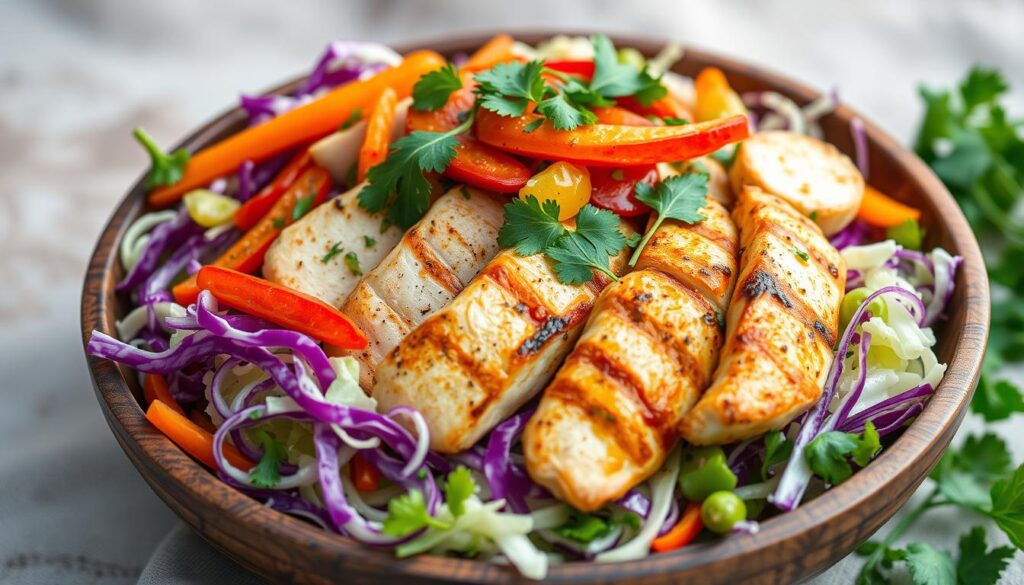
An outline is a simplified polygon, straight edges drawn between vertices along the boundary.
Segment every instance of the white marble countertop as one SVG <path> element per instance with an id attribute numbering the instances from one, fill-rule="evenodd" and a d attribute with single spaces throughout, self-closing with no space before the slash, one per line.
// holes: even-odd
<path id="1" fill-rule="evenodd" d="M 729 54 L 775 69 L 822 89 L 836 86 L 845 100 L 900 138 L 910 139 L 920 112 L 916 83 L 949 86 L 976 62 L 1001 68 L 1016 89 L 1010 110 L 1024 115 L 1024 3 L 1013 0 L 802 1 L 558 1 L 517 0 L 513 2 L 380 0 L 361 2 L 314 0 L 228 2 L 223 0 L 123 1 L 38 0 L 34 2 L 0 2 L 0 282 L 5 283 L 0 299 L 0 505 L 0 583 L 134 583 L 160 541 L 179 523 L 136 474 L 106 428 L 87 379 L 78 328 L 79 293 L 86 260 L 98 232 L 124 190 L 146 166 L 144 154 L 130 139 L 130 128 L 142 124 L 166 145 L 235 100 L 239 91 L 256 91 L 305 70 L 328 40 L 350 38 L 390 41 L 497 27 L 561 27 L 650 34 Z M 971 518 L 937 512 L 921 521 L 910 535 L 950 549 Z M 821 577 L 819 583 L 848 583 L 860 562 L 850 558 Z M 1024 433 L 1019 422 L 1000 425 L 999 430 L 1011 439 L 1017 461 L 1024 459 Z M 1004 582 L 1024 582 L 1024 565 L 1019 554 Z"/>

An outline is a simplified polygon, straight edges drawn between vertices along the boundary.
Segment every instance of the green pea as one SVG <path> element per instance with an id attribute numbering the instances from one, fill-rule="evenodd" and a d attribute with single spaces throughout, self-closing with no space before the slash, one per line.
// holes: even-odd
<path id="1" fill-rule="evenodd" d="M 731 531 L 735 524 L 745 519 L 747 514 L 745 503 L 731 491 L 719 491 L 710 495 L 703 503 L 701 509 L 701 515 L 704 526 L 717 534 L 725 534 Z"/>
<path id="2" fill-rule="evenodd" d="M 848 292 L 844 297 L 842 302 L 840 315 L 842 328 L 845 329 L 852 319 L 857 310 L 872 292 L 865 287 L 861 287 Z M 888 319 L 888 314 L 887 307 L 881 298 L 877 298 L 870 303 L 868 308 L 872 313 L 873 316 L 879 317 L 884 321 Z"/>
<path id="3" fill-rule="evenodd" d="M 726 463 L 726 458 L 723 450 L 719 447 L 689 449 L 686 453 L 679 477 L 680 488 L 686 500 L 695 501 L 702 501 L 714 492 L 722 490 L 732 490 L 737 484 L 737 479 Z"/>

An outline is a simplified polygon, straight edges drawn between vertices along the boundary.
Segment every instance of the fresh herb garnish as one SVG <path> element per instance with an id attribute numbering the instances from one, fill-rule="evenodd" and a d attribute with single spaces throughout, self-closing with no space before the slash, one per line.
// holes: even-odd
<path id="1" fill-rule="evenodd" d="M 443 530 L 449 528 L 449 524 L 433 517 L 429 513 L 422 492 L 414 488 L 407 493 L 392 499 L 388 502 L 388 515 L 382 526 L 382 531 L 390 535 L 399 537 L 407 535 L 426 527 L 435 527 Z"/>
<path id="2" fill-rule="evenodd" d="M 691 122 L 683 118 L 673 117 L 666 117 L 662 119 L 666 125 L 671 126 L 676 126 L 687 125 Z"/>
<path id="3" fill-rule="evenodd" d="M 793 442 L 787 440 L 784 434 L 780 431 L 773 431 L 765 435 L 764 439 L 766 448 L 761 467 L 761 472 L 762 480 L 767 480 L 769 470 L 774 466 L 788 460 L 793 450 Z"/>
<path id="4" fill-rule="evenodd" d="M 326 254 L 321 258 L 321 262 L 325 264 L 329 262 L 338 255 L 343 252 L 340 242 L 335 242 Z"/>
<path id="5" fill-rule="evenodd" d="M 280 481 L 279 464 L 287 459 L 287 452 L 283 445 L 272 437 L 266 431 L 258 430 L 253 433 L 263 446 L 263 453 L 257 465 L 250 470 L 249 478 L 253 485 L 260 488 L 274 488 Z"/>
<path id="6" fill-rule="evenodd" d="M 613 213 L 588 204 L 582 208 L 576 218 L 576 230 L 569 230 L 558 221 L 560 208 L 557 202 L 550 200 L 540 203 L 535 196 L 530 195 L 523 199 L 517 198 L 505 206 L 505 223 L 499 232 L 498 241 L 501 246 L 515 249 L 518 254 L 527 256 L 543 252 L 554 261 L 553 267 L 561 283 L 579 285 L 592 279 L 594 270 L 604 273 L 614 280 L 619 280 L 609 269 L 609 257 L 618 254 L 628 242 L 619 229 L 619 218 Z"/>
<path id="7" fill-rule="evenodd" d="M 543 61 L 532 61 L 525 63 L 513 62 L 499 63 L 490 69 L 479 73 L 474 76 L 476 84 L 475 91 L 480 106 L 503 116 L 522 116 L 530 103 L 537 103 L 544 99 L 547 87 L 541 75 L 543 68 Z"/>
<path id="8" fill-rule="evenodd" d="M 667 90 L 658 79 L 650 75 L 646 68 L 638 68 L 634 63 L 621 63 L 612 42 L 606 35 L 592 35 L 591 40 L 594 51 L 595 71 L 589 85 L 590 90 L 606 98 L 633 96 L 642 104 L 647 105 L 667 94 Z"/>
<path id="9" fill-rule="evenodd" d="M 798 257 L 804 262 L 808 262 L 810 258 L 808 253 L 793 246 L 792 250 L 794 254 Z"/>
<path id="10" fill-rule="evenodd" d="M 352 110 L 352 111 L 347 119 L 340 125 L 338 130 L 342 131 L 346 130 L 354 125 L 359 122 L 362 118 L 362 112 L 361 108 L 357 107 Z"/>
<path id="11" fill-rule="evenodd" d="M 343 260 L 351 273 L 356 276 L 362 276 L 363 272 L 360 267 L 358 257 L 355 252 L 350 251 L 344 255 Z"/>
<path id="12" fill-rule="evenodd" d="M 444 488 L 447 505 L 453 516 L 457 517 L 462 515 L 466 500 L 476 492 L 477 487 L 469 470 L 466 467 L 460 466 L 448 474 Z"/>
<path id="13" fill-rule="evenodd" d="M 881 448 L 879 435 L 873 424 L 869 421 L 860 435 L 835 431 L 831 431 L 819 434 L 805 447 L 804 456 L 811 470 L 831 485 L 837 485 L 848 479 L 853 473 L 848 459 L 852 459 L 861 467 L 865 467 Z"/>
<path id="14" fill-rule="evenodd" d="M 377 242 L 373 237 L 366 235 L 364 235 L 364 243 L 365 247 L 370 248 L 371 248 L 375 246 Z"/>
<path id="15" fill-rule="evenodd" d="M 145 180 L 145 185 L 148 190 L 161 186 L 167 186 L 175 184 L 181 180 L 190 157 L 189 152 L 183 148 L 167 154 L 157 145 L 151 136 L 146 133 L 142 127 L 134 128 L 133 134 L 137 141 L 144 147 L 151 159 L 151 168 Z"/>
<path id="16" fill-rule="evenodd" d="M 656 231 L 666 219 L 674 219 L 691 224 L 699 222 L 706 218 L 698 212 L 705 206 L 708 187 L 708 176 L 700 173 L 691 173 L 667 178 L 655 187 L 645 182 L 636 183 L 635 191 L 637 199 L 652 208 L 657 214 L 657 218 L 644 235 L 629 262 L 630 267 L 635 265 L 643 249 Z"/>
<path id="17" fill-rule="evenodd" d="M 275 229 L 282 230 L 287 224 L 286 218 L 280 217 L 274 219 L 272 223 Z"/>
<path id="18" fill-rule="evenodd" d="M 299 199 L 296 203 L 292 211 L 292 222 L 300 220 L 312 207 L 316 196 L 316 191 L 311 191 L 307 196 Z"/>
<path id="19" fill-rule="evenodd" d="M 462 124 L 446 132 L 415 131 L 397 141 L 385 161 L 371 168 L 367 175 L 368 184 L 362 188 L 358 196 L 360 206 L 373 214 L 388 209 L 386 219 L 407 230 L 422 217 L 429 205 L 432 186 L 423 173 L 430 172 L 443 173 L 456 154 L 457 136 L 471 128 L 474 117 L 471 113 Z"/>
<path id="20" fill-rule="evenodd" d="M 442 68 L 425 74 L 415 83 L 412 93 L 413 100 L 412 107 L 418 110 L 431 111 L 439 109 L 445 105 L 452 93 L 464 87 L 458 72 L 453 64 L 449 63 Z"/>
<path id="21" fill-rule="evenodd" d="M 604 518 L 591 514 L 586 514 L 573 511 L 569 520 L 564 524 L 554 529 L 556 533 L 565 538 L 571 539 L 583 543 L 589 543 L 608 534 L 614 526 Z"/>
<path id="22" fill-rule="evenodd" d="M 544 121 L 543 119 L 538 119 L 529 123 L 521 129 L 525 133 L 531 133 L 542 125 Z"/>

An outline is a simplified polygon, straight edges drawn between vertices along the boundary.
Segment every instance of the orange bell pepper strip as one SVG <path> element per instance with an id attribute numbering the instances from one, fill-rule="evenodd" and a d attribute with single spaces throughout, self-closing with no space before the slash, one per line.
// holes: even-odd
<path id="1" fill-rule="evenodd" d="M 513 37 L 507 34 L 498 34 L 482 46 L 468 58 L 461 68 L 464 71 L 480 71 L 491 68 L 496 64 L 516 59 L 512 51 L 515 42 Z"/>
<path id="2" fill-rule="evenodd" d="M 267 250 L 284 228 L 295 220 L 295 208 L 299 203 L 312 195 L 313 199 L 307 211 L 313 209 L 325 200 L 331 185 L 331 180 L 328 172 L 317 166 L 310 166 L 302 174 L 286 191 L 263 218 L 236 242 L 220 257 L 210 264 L 249 273 L 255 272 L 262 264 Z M 173 287 L 172 292 L 176 302 L 184 306 L 194 303 L 200 290 L 194 275 Z"/>
<path id="3" fill-rule="evenodd" d="M 196 424 L 161 401 L 156 399 L 149 407 L 146 412 L 146 418 L 172 441 L 187 453 L 211 469 L 218 469 L 213 453 L 213 434 L 203 429 Z M 256 465 L 242 455 L 235 447 L 229 444 L 223 444 L 223 454 L 231 465 L 247 471 Z"/>
<path id="4" fill-rule="evenodd" d="M 729 116 L 747 114 L 747 109 L 741 98 L 728 82 L 724 72 L 715 67 L 707 67 L 700 71 L 694 81 L 696 96 L 696 121 L 701 122 Z"/>
<path id="5" fill-rule="evenodd" d="M 357 490 L 361 492 L 371 492 L 377 490 L 379 486 L 380 477 L 380 473 L 378 469 L 358 453 L 352 457 L 350 464 L 350 476 Z"/>
<path id="6" fill-rule="evenodd" d="M 294 156 L 272 181 L 239 208 L 232 219 L 237 227 L 247 230 L 253 227 L 263 218 L 286 191 L 312 163 L 308 150 L 304 149 Z"/>
<path id="7" fill-rule="evenodd" d="M 389 87 L 381 94 L 368 119 L 364 141 L 359 153 L 357 165 L 357 182 L 364 181 L 370 168 L 382 162 L 387 156 L 390 144 L 390 137 L 396 113 L 397 101 L 397 94 Z"/>
<path id="8" fill-rule="evenodd" d="M 594 166 L 634 166 L 692 159 L 716 151 L 722 147 L 749 137 L 749 123 L 744 115 L 705 123 L 676 126 L 652 126 L 648 127 L 600 124 L 579 127 L 570 131 L 556 130 L 547 120 L 530 132 L 524 132 L 525 127 L 543 118 L 532 113 L 517 117 L 505 117 L 481 108 L 476 118 L 476 136 L 481 142 L 512 153 L 543 159 L 572 161 Z"/>
<path id="9" fill-rule="evenodd" d="M 470 135 L 460 135 L 456 148 L 456 155 L 444 174 L 454 180 L 479 188 L 501 193 L 517 192 L 524 187 L 532 174 L 528 167 L 514 157 L 494 148 L 483 144 Z M 472 107 L 474 100 L 470 81 L 467 86 L 453 93 L 443 107 L 435 111 L 418 111 L 410 108 L 406 124 L 409 131 L 443 132 L 456 127 L 461 123 L 460 117 Z"/>
<path id="10" fill-rule="evenodd" d="M 701 516 L 701 502 L 689 502 L 676 525 L 668 532 L 652 541 L 651 549 L 656 552 L 666 552 L 678 549 L 688 544 L 699 534 L 703 527 Z"/>
<path id="11" fill-rule="evenodd" d="M 246 159 L 258 162 L 276 154 L 313 141 L 334 131 L 357 109 L 368 112 L 385 89 L 392 88 L 400 99 L 411 95 L 412 87 L 424 73 L 443 67 L 445 59 L 434 51 L 419 51 L 407 55 L 399 65 L 385 70 L 369 78 L 340 86 L 309 103 L 291 110 L 261 124 L 247 128 L 194 154 L 187 164 L 184 175 L 178 183 L 154 190 L 149 197 L 149 203 L 158 207 L 169 205 L 191 190 L 205 185 L 218 178 L 233 173 Z"/>
<path id="12" fill-rule="evenodd" d="M 624 108 L 612 106 L 608 107 L 596 107 L 591 109 L 596 116 L 599 124 L 608 124 L 630 126 L 654 126 L 658 124 L 642 115 L 633 112 Z"/>
<path id="13" fill-rule="evenodd" d="M 909 220 L 918 221 L 922 213 L 918 209 L 908 206 L 893 199 L 870 186 L 865 186 L 864 196 L 858 211 L 858 217 L 870 225 L 883 228 L 895 227 Z"/>
<path id="14" fill-rule="evenodd" d="M 204 266 L 197 274 L 197 283 L 200 288 L 211 292 L 220 304 L 266 320 L 288 329 L 298 331 L 342 349 L 359 350 L 367 348 L 367 338 L 351 320 L 335 308 L 316 298 L 261 278 L 226 268 L 215 266 Z"/>
<path id="15" fill-rule="evenodd" d="M 151 404 L 155 401 L 159 400 L 172 409 L 180 414 L 185 415 L 184 411 L 171 394 L 168 383 L 163 375 L 156 373 L 149 373 L 145 375 L 143 382 L 143 394 L 147 404 Z"/>

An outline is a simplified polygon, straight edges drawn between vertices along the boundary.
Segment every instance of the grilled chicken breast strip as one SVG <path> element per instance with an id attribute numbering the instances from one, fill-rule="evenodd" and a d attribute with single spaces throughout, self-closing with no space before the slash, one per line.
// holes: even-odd
<path id="1" fill-rule="evenodd" d="M 722 320 L 734 287 L 739 243 L 736 229 L 725 208 L 710 198 L 702 213 L 708 219 L 694 226 L 670 220 L 660 227 L 641 254 L 635 271 L 604 289 L 577 345 L 546 390 L 523 434 L 523 447 L 530 476 L 557 496 L 584 512 L 594 510 L 617 498 L 658 470 L 678 438 L 678 424 L 709 383 L 725 336 Z"/>
<path id="2" fill-rule="evenodd" d="M 341 307 L 341 311 L 353 320 L 367 336 L 369 344 L 366 350 L 352 354 L 360 363 L 360 382 L 365 391 L 372 389 L 377 365 L 409 332 L 438 310 L 448 305 L 492 258 L 498 251 L 497 234 L 503 222 L 503 205 L 496 195 L 463 187 L 451 190 L 436 201 L 423 218 L 404 235 L 398 244 L 377 267 L 367 273 Z"/>
<path id="3" fill-rule="evenodd" d="M 560 283 L 548 259 L 542 255 L 523 257 L 509 249 L 498 254 L 460 295 L 409 333 L 377 367 L 377 379 L 372 393 L 383 412 L 404 404 L 418 409 L 426 419 L 430 431 L 431 449 L 454 454 L 469 447 L 543 388 L 579 336 L 594 301 L 607 281 L 601 274 L 582 286 Z M 625 266 L 626 250 L 610 262 L 611 271 L 618 273 Z M 623 231 L 632 233 L 623 223 Z"/>
<path id="4" fill-rule="evenodd" d="M 737 289 L 727 315 L 727 339 L 713 383 L 690 413 L 685 414 L 679 431 L 688 442 L 699 445 L 723 444 L 758 436 L 785 425 L 819 399 L 833 357 L 832 348 L 837 335 L 838 317 L 847 273 L 842 259 L 817 225 L 782 199 L 753 186 L 743 187 L 732 215 L 739 229 L 742 249 Z"/>

